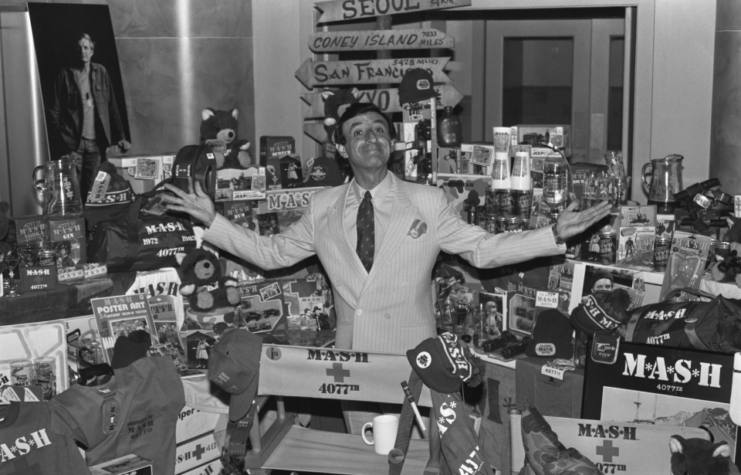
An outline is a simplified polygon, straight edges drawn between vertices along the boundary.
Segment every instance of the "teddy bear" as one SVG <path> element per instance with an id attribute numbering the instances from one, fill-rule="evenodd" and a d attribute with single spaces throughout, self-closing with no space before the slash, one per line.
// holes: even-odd
<path id="1" fill-rule="evenodd" d="M 188 302 L 192 310 L 200 312 L 210 312 L 215 309 L 233 308 L 240 302 L 240 297 L 236 279 L 221 275 L 221 268 L 217 257 L 212 253 L 203 249 L 195 249 L 187 254 L 181 253 L 177 254 L 176 258 L 179 265 L 178 272 L 181 280 L 180 291 L 181 295 L 188 298 Z"/>
<path id="2" fill-rule="evenodd" d="M 324 110 L 325 118 L 323 122 L 327 135 L 327 140 L 332 141 L 335 128 L 337 123 L 342 115 L 349 105 L 358 102 L 357 96 L 359 92 L 357 88 L 350 89 L 324 90 L 321 94 L 324 101 Z"/>
<path id="3" fill-rule="evenodd" d="M 731 447 L 724 441 L 715 443 L 699 438 L 692 438 L 686 439 L 678 435 L 673 435 L 669 442 L 671 454 L 671 475 L 739 475 L 738 467 L 731 461 Z"/>
<path id="4" fill-rule="evenodd" d="M 202 121 L 200 127 L 201 142 L 209 140 L 219 140 L 224 142 L 226 149 L 222 156 L 216 154 L 217 169 L 227 168 L 246 169 L 254 165 L 250 154 L 248 151 L 250 144 L 249 140 L 238 139 L 238 111 L 236 108 L 230 111 L 219 110 L 207 108 L 202 111 Z"/>

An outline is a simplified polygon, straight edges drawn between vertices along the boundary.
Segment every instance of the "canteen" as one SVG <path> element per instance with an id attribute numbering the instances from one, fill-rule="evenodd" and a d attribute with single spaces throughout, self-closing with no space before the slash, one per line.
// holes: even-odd
<path id="1" fill-rule="evenodd" d="M 33 172 L 33 180 L 35 188 L 43 194 L 42 206 L 44 215 L 51 216 L 78 216 L 82 215 L 83 210 L 77 166 L 77 162 L 72 156 L 66 155 L 59 160 L 49 161 L 35 168 Z"/>
<path id="2" fill-rule="evenodd" d="M 683 189 L 681 172 L 683 156 L 676 154 L 670 154 L 663 158 L 653 159 L 648 163 L 644 164 L 642 171 L 643 188 L 648 196 L 649 204 L 656 204 L 658 213 L 673 213 L 676 206 L 676 199 L 674 195 Z M 647 171 L 650 166 L 651 170 Z"/>

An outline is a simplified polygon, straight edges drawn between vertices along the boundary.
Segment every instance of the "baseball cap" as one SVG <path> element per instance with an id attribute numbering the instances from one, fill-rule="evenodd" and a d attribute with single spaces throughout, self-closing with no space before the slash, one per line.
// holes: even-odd
<path id="1" fill-rule="evenodd" d="M 627 310 L 631 303 L 631 297 L 625 289 L 619 288 L 609 292 L 597 292 L 584 298 L 581 304 L 572 311 L 570 321 L 574 328 L 589 335 L 598 334 L 611 334 L 622 324 L 628 320 Z"/>
<path id="2" fill-rule="evenodd" d="M 547 310 L 540 313 L 537 317 L 537 321 L 532 333 L 532 339 L 525 352 L 529 356 L 546 357 L 554 359 L 570 359 L 573 355 L 572 335 L 573 331 L 568 318 L 557 310 Z"/>
<path id="3" fill-rule="evenodd" d="M 399 102 L 402 104 L 414 102 L 418 102 L 435 97 L 437 94 L 433 86 L 433 79 L 432 75 L 428 70 L 420 68 L 413 68 L 406 71 L 400 83 L 398 90 Z"/>
<path id="4" fill-rule="evenodd" d="M 423 341 L 413 349 L 407 351 L 407 357 L 413 369 L 418 375 L 425 385 L 436 392 L 449 394 L 459 390 L 462 383 L 470 380 L 474 373 L 474 366 L 458 343 L 458 337 L 450 333 L 444 333 L 436 337 L 427 339 Z"/>
<path id="5" fill-rule="evenodd" d="M 231 395 L 229 417 L 231 421 L 237 421 L 243 418 L 248 412 L 252 405 L 257 392 L 259 378 L 258 376 L 262 342 L 261 338 L 247 330 L 241 329 L 232 329 L 224 332 L 221 338 L 213 347 L 210 354 L 208 376 L 210 380 Z"/>

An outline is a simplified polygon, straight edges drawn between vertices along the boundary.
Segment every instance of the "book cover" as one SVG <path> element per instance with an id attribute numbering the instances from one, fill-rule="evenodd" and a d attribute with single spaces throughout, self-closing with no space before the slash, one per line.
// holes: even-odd
<path id="1" fill-rule="evenodd" d="M 672 239 L 667 266 L 662 285 L 659 300 L 664 301 L 669 294 L 678 289 L 687 288 L 698 289 L 704 271 L 710 248 L 712 237 L 675 230 Z"/>
<path id="2" fill-rule="evenodd" d="M 147 297 L 143 294 L 134 294 L 100 298 L 94 298 L 90 300 L 100 335 L 106 361 L 110 364 L 116 339 L 120 336 L 127 336 L 131 332 L 137 330 L 144 330 L 156 338 L 155 328 Z"/>

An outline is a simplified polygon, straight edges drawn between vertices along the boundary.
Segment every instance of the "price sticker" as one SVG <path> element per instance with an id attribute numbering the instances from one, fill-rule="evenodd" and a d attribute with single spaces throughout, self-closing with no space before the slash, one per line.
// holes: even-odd
<path id="1" fill-rule="evenodd" d="M 536 300 L 535 305 L 536 307 L 557 309 L 559 302 L 559 292 L 536 291 Z"/>

